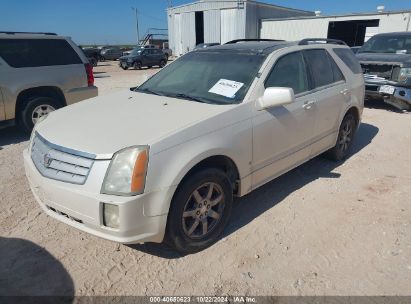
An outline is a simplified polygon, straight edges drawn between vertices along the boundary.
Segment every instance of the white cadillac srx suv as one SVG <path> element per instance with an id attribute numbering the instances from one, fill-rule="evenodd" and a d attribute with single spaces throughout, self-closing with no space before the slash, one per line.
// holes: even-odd
<path id="1" fill-rule="evenodd" d="M 67 224 L 100 237 L 122 243 L 167 242 L 181 253 L 192 253 L 204 249 L 218 240 L 229 220 L 234 197 L 243 196 L 280 175 L 324 152 L 337 161 L 347 157 L 362 116 L 364 96 L 364 81 L 359 64 L 351 50 L 341 41 L 321 39 L 306 39 L 298 42 L 264 41 L 237 41 L 188 53 L 169 65 L 137 88 L 104 97 L 99 97 L 52 112 L 35 125 L 29 147 L 24 152 L 25 169 L 34 196 L 47 214 Z"/>

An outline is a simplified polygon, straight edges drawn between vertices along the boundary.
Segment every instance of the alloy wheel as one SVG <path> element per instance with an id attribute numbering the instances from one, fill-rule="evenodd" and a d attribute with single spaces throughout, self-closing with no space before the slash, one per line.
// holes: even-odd
<path id="1" fill-rule="evenodd" d="M 225 200 L 224 193 L 220 185 L 210 182 L 202 185 L 195 190 L 190 196 L 185 205 L 182 217 L 182 222 L 183 230 L 186 236 L 192 239 L 201 239 L 205 237 L 217 227 L 221 219 L 225 205 Z"/>
<path id="2" fill-rule="evenodd" d="M 36 124 L 41 117 L 45 116 L 54 111 L 55 111 L 55 109 L 54 107 L 50 105 L 44 104 L 45 105 L 40 105 L 35 108 L 32 113 L 32 121 L 34 125 Z"/>
<path id="3" fill-rule="evenodd" d="M 341 127 L 341 128 L 338 141 L 338 147 L 341 152 L 344 153 L 348 150 L 351 144 L 353 138 L 354 124 L 352 119 L 347 119 Z"/>

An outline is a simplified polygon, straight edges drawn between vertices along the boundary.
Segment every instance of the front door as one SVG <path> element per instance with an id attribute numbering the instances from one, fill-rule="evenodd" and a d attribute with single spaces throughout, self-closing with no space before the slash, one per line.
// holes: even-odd
<path id="1" fill-rule="evenodd" d="M 288 87 L 293 89 L 297 99 L 293 103 L 283 106 L 257 111 L 253 119 L 253 144 L 252 181 L 254 189 L 305 161 L 311 156 L 311 145 L 314 134 L 314 126 L 316 114 L 315 95 L 310 91 L 307 72 L 302 53 L 300 52 L 294 52 L 283 56 L 279 58 L 265 81 L 265 88 L 272 87 Z"/>

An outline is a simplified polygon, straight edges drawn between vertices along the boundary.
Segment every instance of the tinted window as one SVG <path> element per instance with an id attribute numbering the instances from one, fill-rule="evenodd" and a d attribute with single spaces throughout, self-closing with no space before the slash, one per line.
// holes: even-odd
<path id="1" fill-rule="evenodd" d="M 343 81 L 345 81 L 345 79 L 339 67 L 338 66 L 335 62 L 333 58 L 328 54 L 331 65 L 332 66 L 334 82 Z"/>
<path id="2" fill-rule="evenodd" d="M 296 52 L 284 56 L 279 59 L 276 63 L 271 73 L 266 80 L 265 87 L 288 87 L 293 89 L 295 94 L 307 91 L 308 87 L 307 75 L 303 58 L 301 52 Z"/>
<path id="3" fill-rule="evenodd" d="M 335 48 L 337 49 L 333 49 L 333 50 L 338 57 L 349 67 L 352 72 L 356 74 L 360 74 L 362 73 L 362 69 L 359 62 L 351 50 L 342 48 Z"/>
<path id="4" fill-rule="evenodd" d="M 304 51 L 304 55 L 311 72 L 315 88 L 323 86 L 328 85 L 334 82 L 334 75 L 331 63 L 328 55 L 325 50 L 308 50 Z"/>
<path id="5" fill-rule="evenodd" d="M 67 41 L 60 39 L 0 39 L 0 56 L 11 66 L 16 68 L 27 67 L 53 66 L 60 65 L 81 64 L 82 62 L 80 58 Z"/>

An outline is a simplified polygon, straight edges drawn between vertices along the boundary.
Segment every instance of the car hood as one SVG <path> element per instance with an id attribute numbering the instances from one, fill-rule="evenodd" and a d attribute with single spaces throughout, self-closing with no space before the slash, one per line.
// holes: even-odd
<path id="1" fill-rule="evenodd" d="M 213 105 L 178 99 L 141 93 L 133 92 L 127 90 L 114 94 L 90 99 L 86 101 L 80 102 L 51 113 L 46 119 L 37 124 L 35 130 L 44 138 L 51 143 L 63 147 L 96 155 L 96 159 L 110 159 L 114 153 L 124 148 L 136 145 L 151 145 L 157 142 L 206 119 L 228 110 L 231 106 Z M 180 136 L 178 140 L 186 140 Z M 208 133 L 211 130 L 203 130 Z"/>
<path id="2" fill-rule="evenodd" d="M 126 56 L 122 56 L 118 59 L 123 60 L 127 60 L 129 58 L 133 59 L 134 58 L 138 56 L 130 55 L 124 55 Z"/>
<path id="3" fill-rule="evenodd" d="M 407 66 L 411 64 L 411 54 L 401 54 L 379 53 L 357 53 L 356 55 L 358 60 L 365 63 L 370 62 L 393 63 L 406 64 Z"/>

